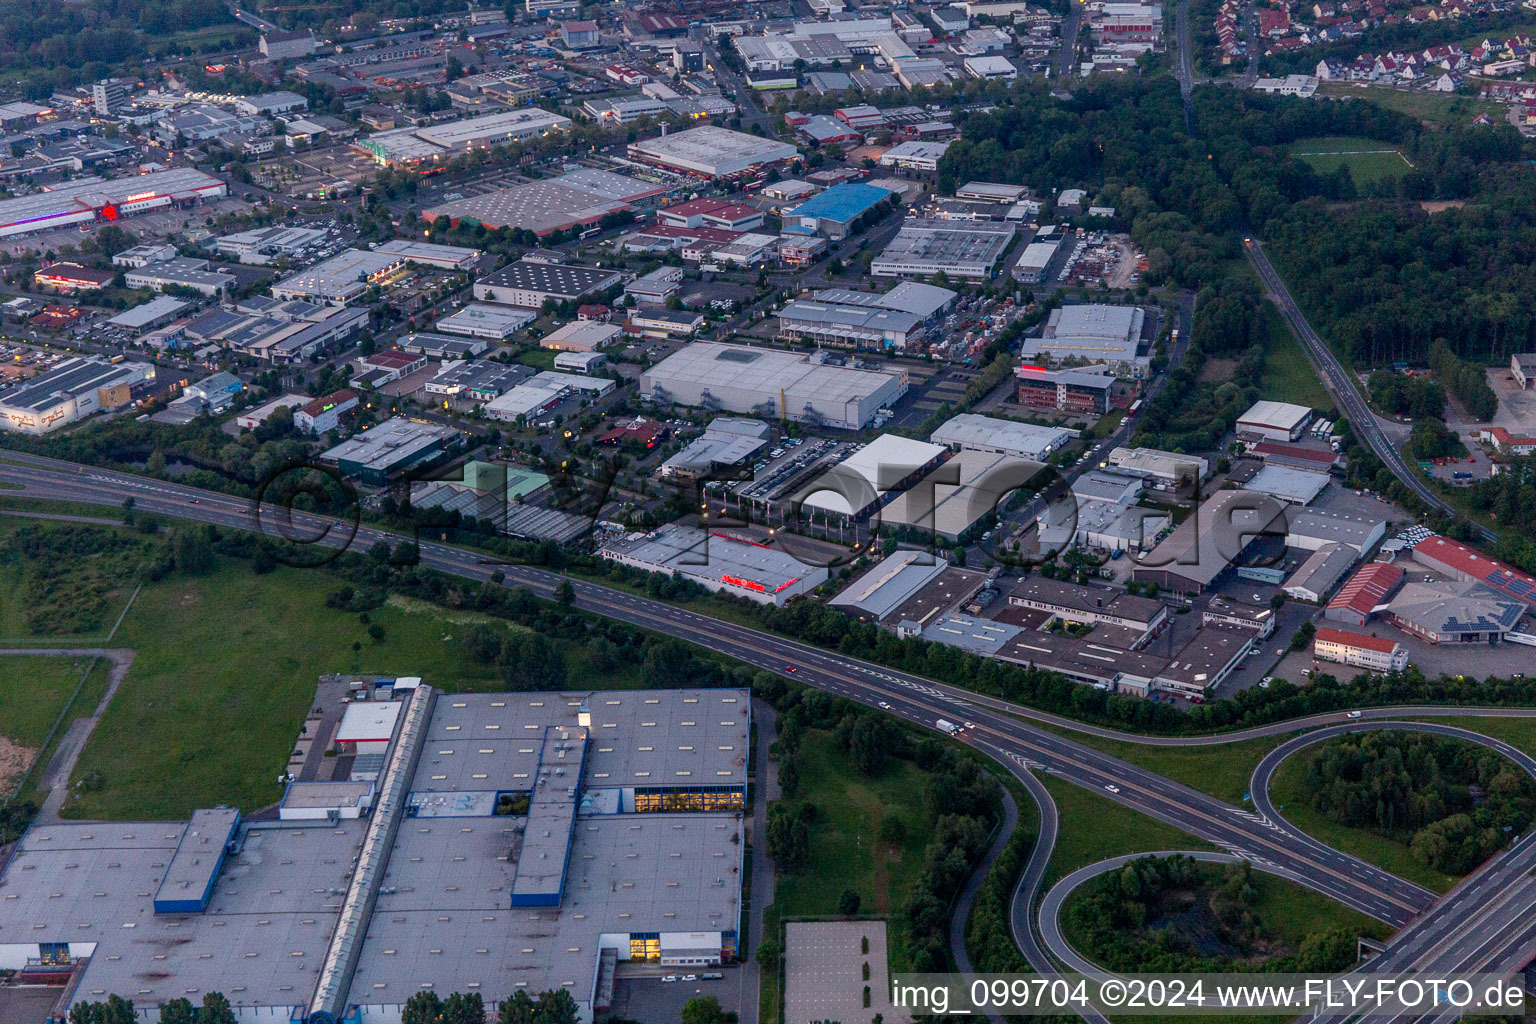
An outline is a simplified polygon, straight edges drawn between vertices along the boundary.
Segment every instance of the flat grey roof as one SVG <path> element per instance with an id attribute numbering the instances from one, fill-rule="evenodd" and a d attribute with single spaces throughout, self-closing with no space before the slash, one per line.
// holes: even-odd
<path id="1" fill-rule="evenodd" d="M 492 288 L 508 288 L 533 291 L 555 296 L 562 296 L 573 299 L 610 286 L 618 282 L 622 275 L 614 269 L 555 264 L 521 260 L 506 266 L 479 280 L 476 285 Z"/>
<path id="2" fill-rule="evenodd" d="M 857 610 L 865 613 L 880 621 L 943 573 L 948 564 L 944 558 L 929 551 L 908 549 L 895 552 L 864 572 L 827 603 L 831 606 Z"/>
<path id="3" fill-rule="evenodd" d="M 188 826 L 182 823 L 101 823 L 36 826 L 28 831 L 0 879 L 0 943 L 94 942 L 98 945 L 75 996 L 82 1000 L 102 1000 L 112 992 L 145 1006 L 184 996 L 197 1003 L 207 991 L 222 990 L 232 1002 L 287 1007 L 306 1003 L 312 993 L 366 824 L 354 820 L 333 826 L 243 828 L 241 851 L 227 859 L 205 914 L 153 914 L 153 896 Z"/>
<path id="4" fill-rule="evenodd" d="M 576 726 L 584 702 L 590 707 L 591 721 L 585 780 L 589 789 L 624 786 L 739 785 L 745 784 L 749 717 L 748 694 L 741 690 L 641 690 L 633 691 L 473 694 L 443 694 L 437 701 L 412 786 L 412 794 L 490 791 L 525 791 L 533 788 L 543 730 L 550 725 Z"/>
<path id="5" fill-rule="evenodd" d="M 579 1001 L 589 1000 L 595 980 L 599 937 L 605 933 L 656 932 L 719 932 L 738 928 L 742 823 L 735 813 L 583 815 L 575 825 L 564 899 L 559 908 L 509 907 L 521 821 L 507 817 L 408 819 L 402 824 L 353 979 L 348 1003 L 397 1004 L 426 987 L 440 993 L 479 992 L 488 1004 L 521 988 L 533 993 L 564 987 Z"/>
<path id="6" fill-rule="evenodd" d="M 589 738 L 586 728 L 567 726 L 545 727 L 539 747 L 539 762 L 525 822 L 524 836 L 513 879 L 511 898 L 514 904 L 534 903 L 559 905 L 578 804 L 578 794 Z"/>
<path id="7" fill-rule="evenodd" d="M 236 808 L 196 809 L 191 816 L 155 896 L 155 902 L 200 900 L 211 884 L 224 853 L 225 846 L 231 839 L 240 816 Z"/>
<path id="8" fill-rule="evenodd" d="M 66 360 L 51 370 L 5 393 L 0 393 L 0 406 L 27 409 L 35 412 L 45 410 L 58 404 L 62 395 L 76 395 L 110 385 L 121 379 L 138 374 L 139 366 L 135 364 L 115 366 L 91 357 L 81 357 Z"/>

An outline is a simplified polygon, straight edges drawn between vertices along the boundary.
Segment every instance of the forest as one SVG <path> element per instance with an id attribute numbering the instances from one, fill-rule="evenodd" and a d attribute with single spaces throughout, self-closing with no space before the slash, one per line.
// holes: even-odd
<path id="1" fill-rule="evenodd" d="M 1195 132 L 1185 132 L 1177 88 L 1171 77 L 1091 81 L 1064 103 L 1039 92 L 1017 91 L 1006 105 L 965 120 L 964 138 L 951 146 L 940 165 L 940 188 L 973 179 L 1026 183 L 1046 195 L 1065 187 L 1085 187 L 1097 203 L 1114 206 L 1148 256 L 1147 281 L 1200 289 L 1229 277 L 1225 264 L 1240 257 L 1239 232 L 1252 232 L 1267 240 L 1272 256 L 1318 329 L 1346 359 L 1367 367 L 1401 361 L 1423 366 L 1439 338 L 1461 359 L 1481 364 L 1536 347 L 1536 315 L 1520 297 L 1536 291 L 1536 168 L 1529 164 L 1536 147 L 1508 126 L 1459 126 L 1429 133 L 1417 120 L 1365 102 L 1320 103 L 1214 87 L 1195 90 Z M 1396 179 L 1358 187 L 1345 167 L 1325 176 L 1284 153 L 1281 146 L 1322 135 L 1375 138 L 1402 150 L 1414 168 Z M 1241 327 L 1200 345 L 1208 356 L 1229 339 L 1229 355 L 1252 329 Z M 1433 200 L 1452 204 L 1432 214 L 1419 204 Z"/>
<path id="2" fill-rule="evenodd" d="M 1343 735 L 1326 743 L 1306 768 L 1306 787 L 1313 808 L 1339 824 L 1361 828 L 1407 842 L 1416 859 L 1450 875 L 1464 875 L 1526 829 L 1536 812 L 1536 784 L 1510 761 L 1495 752 L 1466 741 L 1424 733 L 1385 731 Z"/>

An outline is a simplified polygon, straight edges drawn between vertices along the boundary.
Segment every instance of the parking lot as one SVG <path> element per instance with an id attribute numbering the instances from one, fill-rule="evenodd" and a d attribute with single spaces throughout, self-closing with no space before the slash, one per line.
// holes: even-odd
<path id="1" fill-rule="evenodd" d="M 643 1024 L 674 1024 L 681 1019 L 681 1009 L 688 1000 L 697 996 L 715 996 L 727 1012 L 739 1012 L 741 1007 L 740 969 L 714 970 L 706 973 L 722 974 L 723 978 L 706 980 L 700 975 L 671 974 L 654 976 L 625 976 L 622 972 L 616 981 L 610 1016 Z M 661 977 L 676 977 L 678 981 L 664 982 Z M 694 981 L 683 981 L 684 977 L 693 977 Z M 749 994 L 755 1000 L 756 992 Z"/>

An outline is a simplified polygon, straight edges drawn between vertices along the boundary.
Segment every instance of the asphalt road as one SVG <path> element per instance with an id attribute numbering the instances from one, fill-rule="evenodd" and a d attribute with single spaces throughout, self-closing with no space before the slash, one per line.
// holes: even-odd
<path id="1" fill-rule="evenodd" d="M 1384 433 L 1360 392 L 1355 380 L 1312 327 L 1266 256 L 1259 241 L 1251 238 L 1244 241 L 1245 254 L 1291 327 L 1294 334 L 1302 343 L 1314 367 L 1320 369 L 1322 381 L 1348 416 L 1351 429 L 1357 437 L 1364 441 L 1398 479 L 1429 506 L 1455 518 L 1460 518 L 1458 511 L 1428 487 L 1394 444 Z M 1485 541 L 1496 541 L 1496 534 L 1476 524 L 1471 525 Z"/>
<path id="2" fill-rule="evenodd" d="M 866 705 L 875 705 L 913 724 L 932 729 L 939 718 L 974 723 L 957 737 L 999 761 L 1023 779 L 1033 770 L 1049 772 L 1232 852 L 1294 873 L 1310 887 L 1399 928 L 1411 922 L 1432 904 L 1422 889 L 1373 866 L 1300 837 L 1269 820 L 1035 726 L 1021 719 L 1053 720 L 1070 728 L 1159 745 L 1191 745 L 1227 742 L 1252 735 L 1276 735 L 1319 724 L 1340 724 L 1337 713 L 1216 737 L 1145 738 L 1087 726 L 704 615 L 583 581 L 572 580 L 578 608 L 696 643 L 755 667 L 776 672 Z M 274 530 L 271 514 L 258 517 L 247 500 L 90 467 L 6 451 L 0 479 L 22 486 L 9 494 L 117 506 L 130 494 L 141 511 L 213 523 L 229 528 Z M 535 567 L 495 564 L 476 553 L 425 540 L 419 544 L 423 564 L 446 573 L 483 582 L 500 569 L 506 586 L 525 586 L 547 599 L 563 577 Z M 331 533 L 317 542 L 330 548 L 350 543 L 363 550 L 380 540 L 397 544 L 404 537 L 360 526 L 353 537 Z M 1519 959 L 1527 948 L 1524 934 L 1502 931 L 1485 946 L 1491 959 Z M 1458 919 L 1481 910 L 1478 903 L 1451 898 L 1421 920 Z M 298 531 L 334 530 L 334 522 L 296 513 L 287 529 Z M 1529 709 L 1484 709 L 1485 715 L 1532 716 Z M 1399 708 L 1371 712 L 1373 718 L 1413 713 Z M 1503 886 L 1509 886 L 1520 866 L 1499 874 Z M 1536 835 L 1516 845 L 1536 855 Z M 1482 871 L 1465 888 L 1482 893 Z M 1439 708 L 1426 713 L 1466 714 L 1468 710 Z M 1427 955 L 1442 955 L 1438 944 Z M 1536 917 L 1526 928 L 1536 933 Z"/>

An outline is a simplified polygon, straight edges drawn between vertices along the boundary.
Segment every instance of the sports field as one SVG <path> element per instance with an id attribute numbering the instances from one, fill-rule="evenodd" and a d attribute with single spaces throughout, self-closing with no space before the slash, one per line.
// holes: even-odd
<path id="1" fill-rule="evenodd" d="M 1305 161 L 1321 174 L 1332 174 L 1341 166 L 1348 166 L 1354 181 L 1358 184 L 1389 177 L 1398 177 L 1413 168 L 1403 154 L 1389 143 L 1361 137 L 1319 137 L 1299 140 L 1286 148 L 1289 154 Z"/>

